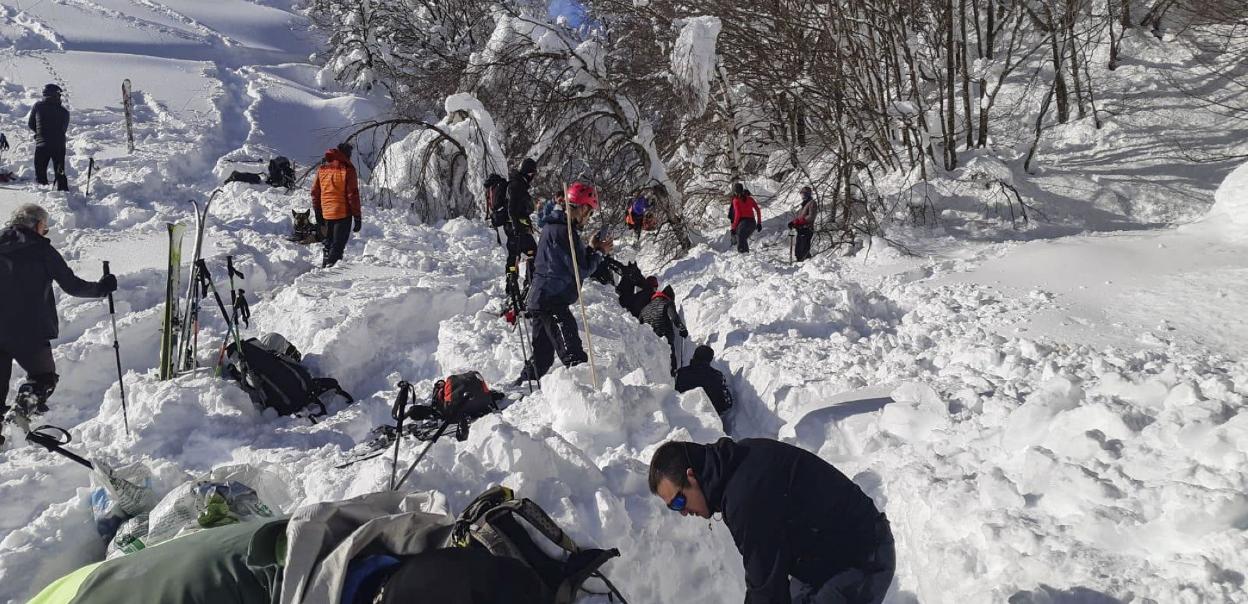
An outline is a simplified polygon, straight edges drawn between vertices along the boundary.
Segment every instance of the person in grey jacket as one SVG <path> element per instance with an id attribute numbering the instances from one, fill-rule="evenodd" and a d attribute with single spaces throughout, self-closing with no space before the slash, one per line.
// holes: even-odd
<path id="1" fill-rule="evenodd" d="M 0 231 L 0 412 L 7 412 L 6 402 L 13 361 L 17 362 L 27 373 L 27 381 L 20 387 L 16 402 L 19 411 L 28 416 L 47 412 L 46 401 L 56 387 L 58 377 L 49 341 L 59 337 L 58 313 L 52 286 L 53 280 L 69 295 L 78 297 L 101 298 L 116 290 L 116 276 L 106 275 L 98 282 L 85 281 L 76 276 L 46 237 L 49 229 L 48 212 L 38 205 L 28 204 L 17 208 L 8 226 Z"/>
<path id="2" fill-rule="evenodd" d="M 47 169 L 49 161 L 53 164 L 56 187 L 58 191 L 69 191 L 65 167 L 65 159 L 67 140 L 67 131 L 70 118 L 68 110 L 62 104 L 62 89 L 55 84 L 47 84 L 43 90 L 43 99 L 35 103 L 28 118 L 28 127 L 34 133 L 35 143 L 35 154 L 34 161 L 37 184 L 48 185 Z"/>
<path id="3" fill-rule="evenodd" d="M 534 276 L 525 302 L 532 324 L 533 353 L 531 363 L 527 365 L 516 384 L 539 379 L 552 367 L 555 354 L 568 367 L 588 361 L 570 306 L 578 300 L 579 288 L 574 269 L 572 253 L 577 253 L 577 267 L 583 281 L 597 269 L 604 255 L 611 253 L 614 244 L 610 238 L 592 238 L 588 248 L 583 245 L 578 231 L 598 207 L 597 195 L 592 186 L 582 183 L 574 183 L 568 187 L 566 198 L 571 210 L 556 209 L 543 223 L 534 264 Z"/>

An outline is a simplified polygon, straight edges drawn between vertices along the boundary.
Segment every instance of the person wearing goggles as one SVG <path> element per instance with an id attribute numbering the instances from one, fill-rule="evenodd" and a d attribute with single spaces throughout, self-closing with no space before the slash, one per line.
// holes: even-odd
<path id="1" fill-rule="evenodd" d="M 831 604 L 836 603 L 877 604 L 883 601 L 895 571 L 894 542 L 887 518 L 855 483 L 823 459 L 798 447 L 770 439 L 747 439 L 736 441 L 724 437 L 711 445 L 671 440 L 658 448 L 649 465 L 649 488 L 672 512 L 708 519 L 718 512 L 728 527 L 743 559 L 747 585 L 746 604 Z"/>

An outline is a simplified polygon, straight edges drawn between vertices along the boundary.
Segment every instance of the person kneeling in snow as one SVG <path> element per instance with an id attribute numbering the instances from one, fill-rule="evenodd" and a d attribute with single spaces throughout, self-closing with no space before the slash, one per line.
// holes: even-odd
<path id="1" fill-rule="evenodd" d="M 46 402 L 59 381 L 49 341 L 59 337 L 58 314 L 51 282 L 56 281 L 67 294 L 78 297 L 101 298 L 117 289 L 116 276 L 106 275 L 97 282 L 88 282 L 77 277 L 46 237 L 49 230 L 48 212 L 36 204 L 25 204 L 15 211 L 8 226 L 0 231 L 0 355 L 0 417 L 8 410 L 5 405 L 13 361 L 27 371 L 27 381 L 21 385 L 15 403 L 19 412 L 27 417 L 47 412 Z"/>
<path id="2" fill-rule="evenodd" d="M 673 511 L 708 519 L 720 512 L 744 560 L 747 604 L 830 603 L 879 604 L 885 596 L 895 570 L 894 543 L 888 520 L 854 482 L 820 457 L 794 446 L 768 439 L 747 439 L 737 442 L 725 437 L 713 444 L 670 441 L 661 445 L 652 458 L 649 470 L 649 489 Z"/>
<path id="3" fill-rule="evenodd" d="M 675 388 L 680 394 L 701 387 L 724 422 L 725 432 L 729 429 L 728 421 L 726 415 L 734 404 L 734 398 L 722 373 L 710 365 L 714 357 L 714 351 L 709 346 L 699 345 L 694 351 L 690 364 L 677 370 L 676 375 Z"/>
<path id="4" fill-rule="evenodd" d="M 534 266 L 534 275 L 525 304 L 532 321 L 533 359 L 515 383 L 539 379 L 550 369 L 556 353 L 565 366 L 574 366 L 588 360 L 579 335 L 577 325 L 570 306 L 578 300 L 580 283 L 576 279 L 572 255 L 574 250 L 577 255 L 577 267 L 583 279 L 596 270 L 604 254 L 611 254 L 613 241 L 608 237 L 601 241 L 594 237 L 587 249 L 581 242 L 579 230 L 598 207 L 597 195 L 592 186 L 582 183 L 574 183 L 568 187 L 566 198 L 570 207 L 570 216 L 559 207 L 543 223 Z M 570 247 L 569 228 L 574 240 Z"/>
<path id="5" fill-rule="evenodd" d="M 677 312 L 674 300 L 674 291 L 670 285 L 661 291 L 653 293 L 650 301 L 642 310 L 639 317 L 642 323 L 651 326 L 655 333 L 667 340 L 670 350 L 670 374 L 675 377 L 678 366 L 678 361 L 676 353 L 676 339 L 677 331 L 681 338 L 688 338 L 688 332 Z"/>
<path id="6" fill-rule="evenodd" d="M 311 192 L 314 213 L 322 235 L 324 248 L 322 268 L 331 267 L 341 259 L 352 232 L 358 233 L 362 226 L 361 205 L 356 171 L 350 159 L 354 147 L 349 143 L 345 142 L 327 151 L 314 179 Z"/>

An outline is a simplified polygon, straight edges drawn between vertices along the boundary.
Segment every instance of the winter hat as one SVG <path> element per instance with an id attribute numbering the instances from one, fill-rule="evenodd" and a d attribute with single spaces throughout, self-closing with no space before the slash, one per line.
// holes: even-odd
<path id="1" fill-rule="evenodd" d="M 63 89 L 58 85 L 53 83 L 49 83 L 44 87 L 42 92 L 43 96 L 48 97 L 55 96 L 59 96 L 63 93 Z"/>
<path id="2" fill-rule="evenodd" d="M 646 283 L 649 288 L 656 290 L 658 289 L 659 282 L 656 276 L 653 275 L 646 278 Z"/>
<path id="3" fill-rule="evenodd" d="M 698 345 L 694 351 L 692 357 L 691 362 L 695 364 L 708 364 L 714 359 L 714 352 L 712 348 L 706 345 Z"/>
<path id="4" fill-rule="evenodd" d="M 576 205 L 584 205 L 588 206 L 592 209 L 597 210 L 599 205 L 596 192 L 592 186 L 581 182 L 575 182 L 568 186 L 566 198 L 569 204 Z"/>
<path id="5" fill-rule="evenodd" d="M 531 176 L 535 174 L 537 169 L 536 162 L 533 158 L 525 158 L 520 165 L 519 173 L 522 174 Z"/>

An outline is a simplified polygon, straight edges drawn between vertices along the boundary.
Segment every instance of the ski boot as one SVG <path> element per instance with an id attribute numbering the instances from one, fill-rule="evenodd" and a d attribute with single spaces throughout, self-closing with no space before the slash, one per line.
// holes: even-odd
<path id="1" fill-rule="evenodd" d="M 28 432 L 31 420 L 46 413 L 49 409 L 46 402 L 47 396 L 51 393 L 49 389 L 36 383 L 28 382 L 20 386 L 14 401 L 14 407 L 10 416 L 10 422 L 24 433 Z"/>

